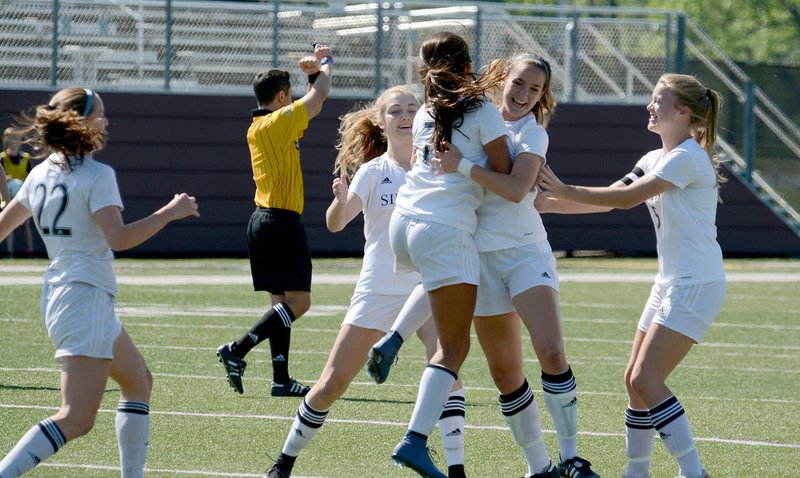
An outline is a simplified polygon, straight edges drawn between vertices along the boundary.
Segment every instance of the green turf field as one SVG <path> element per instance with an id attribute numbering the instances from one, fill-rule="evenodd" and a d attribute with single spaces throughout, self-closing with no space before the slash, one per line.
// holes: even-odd
<path id="1" fill-rule="evenodd" d="M 266 307 L 266 294 L 252 292 L 246 260 L 118 260 L 120 317 L 144 354 L 155 377 L 152 409 L 152 435 L 147 477 L 258 477 L 279 453 L 300 400 L 269 397 L 271 370 L 266 343 L 249 354 L 244 396 L 229 389 L 214 348 L 243 334 Z M 671 378 L 670 385 L 687 410 L 704 464 L 713 477 L 800 476 L 800 262 L 792 260 L 729 260 L 726 265 L 731 277 L 726 305 L 702 345 L 695 348 Z M 580 409 L 579 450 L 603 477 L 618 477 L 623 471 L 625 455 L 623 413 L 627 402 L 622 378 L 635 326 L 651 285 L 641 279 L 656 270 L 655 259 L 559 259 L 562 310 L 568 357 L 577 378 Z M 389 454 L 403 433 L 415 400 L 418 380 L 425 363 L 422 345 L 414 339 L 406 344 L 387 384 L 375 385 L 362 374 L 329 413 L 328 421 L 295 466 L 295 477 L 413 477 L 413 472 L 393 467 Z M 0 262 L 0 457 L 31 427 L 59 406 L 58 369 L 50 343 L 39 320 L 39 298 L 44 261 L 15 261 Z M 470 478 L 521 477 L 526 471 L 523 457 L 504 425 L 494 388 L 476 341 L 462 372 L 467 397 L 466 468 Z M 320 372 L 348 304 L 354 283 L 313 285 L 313 309 L 294 326 L 289 372 L 304 383 L 312 383 Z M 26 477 L 119 477 L 113 413 L 117 402 L 116 385 L 111 381 L 93 432 L 71 443 Z M 539 402 L 549 453 L 556 457 L 557 447 L 552 423 L 541 400 L 538 365 L 529 342 L 525 342 L 526 372 Z M 359 260 L 315 260 L 316 277 L 356 276 Z M 660 443 L 656 443 L 652 477 L 676 477 L 677 468 Z M 444 454 L 436 431 L 430 441 L 440 467 L 445 467 Z"/>

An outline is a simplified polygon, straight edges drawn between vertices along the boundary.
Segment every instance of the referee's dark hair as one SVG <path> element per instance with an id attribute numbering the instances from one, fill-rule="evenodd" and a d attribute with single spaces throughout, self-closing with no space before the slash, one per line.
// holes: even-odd
<path id="1" fill-rule="evenodd" d="M 264 106 L 272 102 L 279 91 L 287 91 L 290 87 L 290 75 L 287 71 L 276 69 L 272 69 L 258 72 L 253 81 L 253 88 L 259 106 Z"/>

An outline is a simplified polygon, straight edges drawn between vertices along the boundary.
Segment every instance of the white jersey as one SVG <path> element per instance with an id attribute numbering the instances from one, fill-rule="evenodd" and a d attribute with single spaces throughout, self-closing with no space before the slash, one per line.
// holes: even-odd
<path id="1" fill-rule="evenodd" d="M 482 201 L 484 188 L 459 173 L 435 174 L 430 162 L 434 149 L 433 141 L 434 121 L 425 107 L 417 112 L 413 124 L 413 139 L 416 152 L 416 159 L 413 168 L 406 176 L 405 184 L 400 189 L 397 201 L 398 211 L 407 216 L 451 226 L 474 234 L 477 223 L 475 211 Z M 484 167 L 488 167 L 488 158 L 484 145 L 500 137 L 505 137 L 506 133 L 505 125 L 501 115 L 494 105 L 486 100 L 479 108 L 464 115 L 462 124 L 458 127 L 453 127 L 451 141 L 460 151 L 464 159 Z"/>
<path id="2" fill-rule="evenodd" d="M 361 272 L 355 288 L 355 292 L 386 295 L 408 295 L 421 280 L 418 272 L 396 274 L 393 272 L 394 256 L 390 246 L 389 233 L 389 221 L 395 206 L 395 201 L 399 189 L 405 180 L 406 170 L 385 154 L 362 165 L 356 173 L 349 189 L 360 198 L 363 204 L 365 245 Z"/>
<path id="3" fill-rule="evenodd" d="M 26 179 L 17 197 L 20 203 L 32 213 L 33 219 L 46 247 L 50 261 L 45 277 L 45 284 L 55 285 L 76 282 L 86 283 L 104 290 L 115 296 L 118 289 L 112 265 L 114 256 L 99 225 L 92 214 L 107 206 L 123 207 L 113 169 L 88 157 L 80 165 L 76 165 L 71 171 L 51 162 L 58 157 L 54 155 L 34 168 Z"/>
<path id="4" fill-rule="evenodd" d="M 477 211 L 478 227 L 475 233 L 475 242 L 480 252 L 501 250 L 539 242 L 546 240 L 547 234 L 540 215 L 533 205 L 536 195 L 535 187 L 519 204 L 508 200 L 486 189 L 483 201 Z M 546 159 L 549 140 L 546 130 L 539 124 L 532 113 L 518 120 L 505 122 L 510 140 L 510 152 L 513 159 L 522 153 L 531 153 Z"/>
<path id="5" fill-rule="evenodd" d="M 655 281 L 660 284 L 697 284 L 725 280 L 721 250 L 716 240 L 716 228 L 715 223 L 718 194 L 716 176 L 708 154 L 692 137 L 667 154 L 660 149 L 649 152 L 636 163 L 642 174 L 651 174 L 677 186 L 646 201 L 656 231 L 659 268 Z"/>

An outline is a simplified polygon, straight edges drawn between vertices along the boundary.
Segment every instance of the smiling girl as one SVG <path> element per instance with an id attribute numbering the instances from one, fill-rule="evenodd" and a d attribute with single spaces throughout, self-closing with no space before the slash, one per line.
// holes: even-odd
<path id="1" fill-rule="evenodd" d="M 339 232 L 358 215 L 363 213 L 365 242 L 362 269 L 348 310 L 323 372 L 302 402 L 281 454 L 267 476 L 271 478 L 289 477 L 295 460 L 321 429 L 334 402 L 343 394 L 365 363 L 370 346 L 384 334 L 397 316 L 421 279 L 416 272 L 397 274 L 393 272 L 394 259 L 389 243 L 389 221 L 395 206 L 394 201 L 409 169 L 412 155 L 412 123 L 420 104 L 410 87 L 397 86 L 388 89 L 372 104 L 346 115 L 342 119 L 335 170 L 339 176 L 333 180 L 332 189 L 334 198 L 326 213 L 327 227 L 332 232 Z M 451 399 L 461 414 L 443 416 L 439 423 L 452 471 L 463 470 L 463 434 L 447 437 L 449 430 L 463 430 L 464 416 L 463 390 L 459 382 Z M 425 319 L 430 318 L 430 307 L 424 293 L 413 294 L 409 307 Z M 436 330 L 431 324 L 422 329 L 421 336 L 430 357 L 436 349 Z"/>
<path id="2" fill-rule="evenodd" d="M 565 185 L 547 167 L 540 175 L 538 184 L 547 196 L 536 202 L 540 211 L 568 213 L 602 212 L 616 208 L 628 209 L 643 203 L 648 207 L 656 232 L 659 269 L 639 322 L 625 376 L 629 399 L 626 412 L 627 456 L 626 478 L 648 477 L 654 439 L 656 432 L 679 465 L 682 478 L 702 478 L 707 476 L 701 464 L 687 417 L 681 404 L 664 382 L 696 343 L 700 342 L 723 305 L 726 287 L 721 250 L 717 242 L 715 222 L 721 179 L 718 172 L 719 160 L 714 151 L 720 95 L 689 75 L 665 74 L 657 82 L 647 109 L 649 113 L 648 129 L 661 137 L 662 148 L 649 152 L 638 161 L 632 172 L 608 187 L 590 187 Z"/>

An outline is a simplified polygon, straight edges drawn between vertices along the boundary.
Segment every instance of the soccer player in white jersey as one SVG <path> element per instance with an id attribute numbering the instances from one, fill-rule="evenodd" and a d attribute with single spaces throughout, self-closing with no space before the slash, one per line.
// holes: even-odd
<path id="1" fill-rule="evenodd" d="M 657 82 L 647 109 L 649 113 L 648 129 L 661 137 L 662 148 L 649 152 L 639 160 L 631 173 L 608 187 L 589 187 L 565 185 L 546 167 L 540 175 L 538 184 L 547 196 L 536 202 L 541 211 L 572 213 L 599 212 L 614 209 L 628 209 L 643 203 L 647 205 L 655 228 L 659 269 L 638 325 L 625 378 L 629 399 L 625 417 L 627 438 L 627 463 L 624 478 L 648 478 L 654 438 L 657 431 L 668 451 L 678 462 L 682 478 L 702 478 L 708 476 L 701 464 L 687 417 L 681 404 L 666 384 L 666 380 L 694 345 L 700 341 L 723 306 L 726 284 L 721 251 L 716 239 L 715 219 L 720 181 L 718 157 L 713 153 L 720 102 L 719 94 L 689 75 L 665 74 Z"/>
<path id="2" fill-rule="evenodd" d="M 332 183 L 334 198 L 326 213 L 327 226 L 333 232 L 339 232 L 359 214 L 363 213 L 365 242 L 362 269 L 346 316 L 321 376 L 304 398 L 280 455 L 268 473 L 267 478 L 288 478 L 297 457 L 307 447 L 323 425 L 332 405 L 344 392 L 365 363 L 370 346 L 383 335 L 401 311 L 411 312 L 427 320 L 431 314 L 427 296 L 416 293 L 408 306 L 403 306 L 421 279 L 416 272 L 395 274 L 393 270 L 394 257 L 389 244 L 389 221 L 395 206 L 395 198 L 409 168 L 412 154 L 411 125 L 420 104 L 412 89 L 405 86 L 395 86 L 384 91 L 373 104 L 349 113 L 342 118 L 335 171 L 339 176 Z M 447 454 L 450 478 L 464 478 L 464 416 L 465 406 L 463 388 L 459 382 L 455 385 L 439 423 L 443 443 Z M 437 340 L 435 328 L 431 323 L 419 331 L 429 357 L 435 352 Z M 349 188 L 347 178 L 353 178 Z"/>
<path id="3" fill-rule="evenodd" d="M 433 152 L 449 141 L 456 145 L 468 161 L 506 173 L 510 170 L 510 158 L 503 120 L 498 111 L 483 94 L 491 87 L 482 81 L 473 80 L 468 46 L 462 38 L 450 32 L 439 32 L 423 42 L 420 48 L 420 75 L 425 93 L 425 102 L 413 122 L 414 164 L 398 194 L 390 225 L 391 246 L 396 258 L 396 272 L 418 271 L 429 298 L 441 348 L 430 360 L 422 375 L 415 407 L 406 434 L 391 453 L 395 463 L 407 466 L 423 476 L 437 478 L 447 477 L 435 467 L 428 453 L 427 440 L 443 410 L 470 346 L 470 331 L 479 277 L 478 253 L 472 236 L 477 223 L 475 211 L 482 200 L 483 188 L 460 175 L 437 175 L 432 167 Z"/>
<path id="4" fill-rule="evenodd" d="M 510 175 L 499 174 L 478 166 L 463 169 L 459 163 L 463 161 L 456 147 L 448 145 L 446 152 L 437 152 L 435 161 L 445 174 L 463 170 L 468 177 L 486 188 L 483 202 L 477 212 L 478 226 L 475 237 L 481 260 L 481 278 L 474 319 L 475 329 L 500 395 L 500 407 L 518 444 L 523 448 L 529 467 L 529 477 L 599 478 L 588 461 L 578 456 L 577 447 L 578 424 L 576 382 L 566 358 L 559 307 L 556 265 L 540 215 L 534 207 L 536 177 L 545 162 L 549 139 L 545 129 L 555 110 L 556 102 L 550 88 L 551 72 L 549 62 L 537 55 L 524 53 L 493 62 L 487 76 L 496 78 L 501 87 L 497 100 L 508 130 L 514 163 Z M 560 447 L 558 468 L 552 465 L 542 440 L 538 407 L 531 388 L 524 376 L 519 325 L 519 317 L 526 326 L 542 369 L 541 379 L 545 402 L 554 422 Z"/>
<path id="5" fill-rule="evenodd" d="M 92 429 L 109 376 L 119 384 L 120 394 L 116 418 L 116 428 L 123 478 L 143 478 L 150 433 L 149 403 L 152 386 L 152 376 L 141 354 L 116 316 L 114 310 L 117 285 L 113 269 L 113 250 L 125 250 L 144 242 L 172 221 L 199 214 L 196 200 L 183 192 L 150 216 L 127 225 L 121 217 L 122 203 L 113 169 L 93 159 L 91 155 L 105 146 L 107 136 L 103 102 L 97 93 L 84 88 L 66 88 L 56 93 L 48 104 L 38 106 L 33 116 L 22 116 L 17 131 L 47 159 L 31 171 L 17 195 L 0 215 L 0 241 L 31 216 L 45 245 L 50 261 L 45 277 L 40 309 L 43 323 L 56 349 L 55 358 L 61 365 L 61 407 L 57 413 L 32 427 L 0 462 L 0 478 L 21 476 L 55 453 L 69 441 L 86 434 Z"/>

